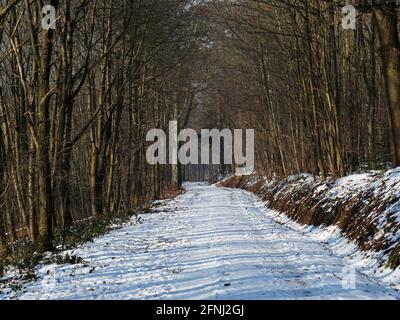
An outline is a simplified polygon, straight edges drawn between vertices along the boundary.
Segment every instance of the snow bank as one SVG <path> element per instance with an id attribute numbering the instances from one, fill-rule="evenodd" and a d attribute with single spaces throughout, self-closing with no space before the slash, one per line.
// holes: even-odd
<path id="1" fill-rule="evenodd" d="M 232 177 L 220 184 L 226 187 L 239 187 L 257 194 L 264 200 L 266 205 L 280 213 L 303 226 L 311 230 L 310 226 L 317 227 L 319 236 L 337 242 L 346 240 L 346 246 L 340 247 L 344 254 L 351 252 L 358 255 L 352 259 L 370 267 L 372 273 L 381 273 L 387 276 L 388 272 L 393 277 L 399 277 L 400 255 L 400 167 L 383 173 L 376 171 L 352 175 L 337 180 L 331 179 L 323 180 L 308 174 L 301 174 L 292 176 L 280 181 L 275 178 L 270 180 L 256 175 L 239 177 Z"/>

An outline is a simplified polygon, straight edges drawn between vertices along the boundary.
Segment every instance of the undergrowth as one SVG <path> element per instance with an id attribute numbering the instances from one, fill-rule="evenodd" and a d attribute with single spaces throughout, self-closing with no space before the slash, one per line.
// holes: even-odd
<path id="1" fill-rule="evenodd" d="M 19 240 L 13 243 L 9 243 L 0 255 L 0 278 L 3 277 L 6 270 L 11 267 L 17 268 L 18 271 L 23 278 L 30 275 L 38 264 L 48 264 L 52 263 L 63 264 L 76 264 L 84 262 L 80 257 L 66 255 L 62 255 L 62 252 L 92 241 L 96 238 L 109 232 L 110 231 L 131 220 L 132 216 L 138 216 L 133 212 L 126 212 L 111 216 L 106 216 L 99 219 L 93 219 L 83 222 L 78 222 L 69 228 L 65 230 L 61 228 L 57 228 L 54 232 L 54 239 L 53 243 L 55 248 L 57 248 L 54 252 L 42 255 L 37 253 L 31 240 L 27 238 Z M 135 222 L 141 222 L 138 217 Z M 148 209 L 144 208 L 144 212 Z"/>

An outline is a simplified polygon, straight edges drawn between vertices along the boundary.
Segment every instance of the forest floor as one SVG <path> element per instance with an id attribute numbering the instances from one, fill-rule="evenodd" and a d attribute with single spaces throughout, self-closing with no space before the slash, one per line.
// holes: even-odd
<path id="1" fill-rule="evenodd" d="M 264 207 L 257 197 L 243 190 L 221 188 L 200 184 L 185 184 L 186 191 L 175 199 L 159 203 L 152 213 L 141 215 L 138 224 L 136 219 L 111 231 L 107 234 L 64 254 L 78 256 L 84 260 L 76 264 L 60 264 L 40 265 L 35 268 L 36 281 L 21 283 L 18 290 L 3 288 L 0 294 L 0 299 L 244 299 L 400 299 L 400 292 L 378 281 L 378 277 L 368 277 L 357 270 L 345 254 L 341 254 L 327 242 L 278 219 L 276 213 Z M 13 272 L 9 271 L 6 277 L 13 277 Z"/>

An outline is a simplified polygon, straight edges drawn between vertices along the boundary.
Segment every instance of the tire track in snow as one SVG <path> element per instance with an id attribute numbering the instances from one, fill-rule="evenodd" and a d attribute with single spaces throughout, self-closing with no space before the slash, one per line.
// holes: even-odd
<path id="1" fill-rule="evenodd" d="M 82 257 L 89 265 L 54 265 L 55 282 L 53 288 L 46 285 L 49 276 L 46 272 L 50 266 L 37 267 L 38 281 L 24 284 L 24 288 L 19 292 L 4 291 L 0 295 L 0 299 L 281 299 L 380 299 L 399 298 L 398 293 L 360 275 L 355 290 L 345 290 L 336 276 L 346 264 L 343 258 L 333 256 L 328 247 L 299 232 L 277 222 L 258 205 L 254 197 L 244 191 L 218 188 L 201 184 L 188 184 L 184 194 L 158 208 L 158 212 L 141 216 L 143 223 L 134 225 L 128 224 L 74 250 L 73 254 Z"/>

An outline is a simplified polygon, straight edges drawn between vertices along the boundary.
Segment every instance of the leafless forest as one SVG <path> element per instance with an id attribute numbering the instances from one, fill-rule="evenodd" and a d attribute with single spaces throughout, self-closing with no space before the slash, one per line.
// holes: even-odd
<path id="1" fill-rule="evenodd" d="M 397 1 L 373 0 L 239 0 L 235 1 L 153 0 L 2 0 L 0 4 L 0 245 L 0 252 L 19 238 L 27 237 L 39 252 L 54 249 L 54 233 L 67 230 L 76 223 L 85 220 L 96 221 L 125 212 L 134 212 L 146 203 L 179 189 L 186 171 L 179 166 L 151 166 L 146 163 L 146 132 L 153 128 L 167 128 L 169 120 L 179 120 L 179 128 L 254 128 L 256 133 L 256 167 L 259 174 L 283 176 L 304 172 L 326 177 L 339 177 L 358 170 L 381 169 L 400 165 L 400 75 L 398 9 Z M 358 11 L 356 30 L 347 30 L 342 27 L 342 6 L 352 3 Z M 42 28 L 43 8 L 46 4 L 54 6 L 56 14 L 55 29 Z M 221 173 L 231 168 L 221 165 Z"/>

